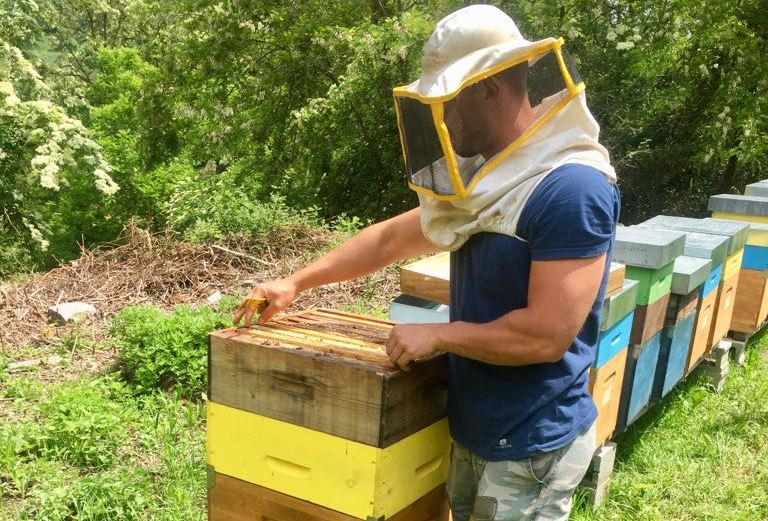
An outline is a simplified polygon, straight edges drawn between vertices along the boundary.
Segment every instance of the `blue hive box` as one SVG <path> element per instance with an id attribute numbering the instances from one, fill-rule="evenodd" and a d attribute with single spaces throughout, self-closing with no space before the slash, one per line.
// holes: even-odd
<path id="1" fill-rule="evenodd" d="M 617 431 L 621 431 L 637 419 L 649 404 L 652 392 L 660 351 L 662 331 L 660 331 L 642 345 L 632 345 L 629 350 L 625 372 Z"/>
<path id="2" fill-rule="evenodd" d="M 596 349 L 595 359 L 593 363 L 593 368 L 599 368 L 604 365 L 623 349 L 628 346 L 634 315 L 634 310 L 633 310 L 608 329 L 600 332 Z"/>
<path id="3" fill-rule="evenodd" d="M 695 312 L 678 324 L 665 326 L 662 332 L 659 356 L 651 400 L 658 403 L 684 376 L 687 364 L 696 316 Z"/>

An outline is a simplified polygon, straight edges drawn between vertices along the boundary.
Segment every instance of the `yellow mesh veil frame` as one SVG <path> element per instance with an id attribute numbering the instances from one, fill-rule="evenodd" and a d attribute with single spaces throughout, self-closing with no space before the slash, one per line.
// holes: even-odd
<path id="1" fill-rule="evenodd" d="M 416 191 L 443 200 L 454 200 L 466 197 L 483 177 L 524 142 L 584 89 L 584 84 L 568 56 L 562 39 L 547 42 L 522 55 L 506 61 L 465 79 L 455 91 L 439 97 L 425 97 L 404 87 L 394 89 L 395 104 L 401 141 L 410 187 Z M 529 125 L 521 135 L 486 163 L 481 156 L 463 157 L 457 154 L 455 145 L 460 146 L 462 125 L 451 124 L 451 108 L 445 105 L 457 97 L 469 86 L 525 62 L 529 63 L 525 80 L 527 98 L 534 115 Z"/>

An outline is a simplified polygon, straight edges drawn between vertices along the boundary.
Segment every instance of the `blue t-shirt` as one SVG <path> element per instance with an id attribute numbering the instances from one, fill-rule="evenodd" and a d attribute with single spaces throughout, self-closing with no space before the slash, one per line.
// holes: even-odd
<path id="1" fill-rule="evenodd" d="M 492 321 L 513 310 L 526 307 L 531 261 L 594 257 L 607 252 L 605 273 L 596 299 L 582 329 L 560 361 L 515 367 L 489 364 L 449 353 L 450 376 L 448 410 L 451 434 L 454 439 L 488 460 L 519 459 L 562 447 L 589 428 L 596 418 L 596 408 L 588 391 L 589 369 L 594 358 L 599 329 L 599 318 L 608 277 L 608 270 L 620 205 L 619 189 L 595 168 L 570 163 L 554 170 L 539 183 L 523 209 L 516 232 L 518 238 L 503 234 L 483 232 L 473 235 L 461 248 L 451 254 L 451 283 L 450 308 L 451 320 L 481 323 Z"/>

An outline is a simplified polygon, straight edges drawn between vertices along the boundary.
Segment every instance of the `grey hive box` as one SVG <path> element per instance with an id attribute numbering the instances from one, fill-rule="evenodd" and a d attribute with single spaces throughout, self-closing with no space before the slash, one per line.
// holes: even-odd
<path id="1" fill-rule="evenodd" d="M 686 295 L 693 291 L 705 282 L 710 275 L 712 264 L 711 260 L 687 256 L 684 255 L 677 258 L 674 263 L 671 292 L 679 295 Z"/>
<path id="2" fill-rule="evenodd" d="M 613 260 L 632 266 L 653 269 L 659 269 L 672 262 L 677 257 L 683 254 L 685 243 L 685 237 L 683 233 L 669 230 L 652 230 L 636 227 L 630 227 L 618 226 L 613 251 Z"/>
<path id="3" fill-rule="evenodd" d="M 744 194 L 746 195 L 764 197 L 768 197 L 768 180 L 764 180 L 759 182 L 750 184 L 746 186 Z"/>
<path id="4" fill-rule="evenodd" d="M 660 215 L 641 223 L 642 228 L 646 226 L 716 235 L 725 236 L 729 237 L 727 256 L 731 256 L 743 248 L 746 243 L 749 226 L 738 223 L 734 221 L 729 221 L 718 219 L 699 219 L 683 217 Z"/>
<path id="5" fill-rule="evenodd" d="M 606 331 L 627 315 L 634 310 L 639 286 L 638 280 L 625 279 L 622 288 L 605 297 L 601 314 L 601 320 L 600 331 Z"/>
<path id="6" fill-rule="evenodd" d="M 728 244 L 729 240 L 727 236 L 706 234 L 702 233 L 685 231 L 686 238 L 686 242 L 683 255 L 698 258 L 711 260 L 712 264 L 716 265 L 724 261 L 726 257 Z M 667 230 L 669 228 L 650 226 L 641 222 L 640 227 Z"/>
<path id="7" fill-rule="evenodd" d="M 729 219 L 726 221 L 737 223 L 749 227 L 749 233 L 754 232 L 759 232 L 768 233 L 768 224 L 762 223 L 757 223 L 746 221 L 734 219 Z M 714 221 L 721 222 L 721 219 L 705 218 L 704 221 Z"/>
<path id="8" fill-rule="evenodd" d="M 768 197 L 764 197 L 748 195 L 718 194 L 710 197 L 708 208 L 710 211 L 717 212 L 732 213 L 759 216 L 768 216 Z"/>

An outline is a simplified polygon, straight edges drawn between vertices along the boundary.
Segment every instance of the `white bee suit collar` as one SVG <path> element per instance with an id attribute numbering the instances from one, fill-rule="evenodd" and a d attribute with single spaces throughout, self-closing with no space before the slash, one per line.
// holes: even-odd
<path id="1" fill-rule="evenodd" d="M 562 165 L 574 163 L 592 167 L 603 173 L 610 182 L 616 182 L 616 173 L 610 164 L 607 150 L 598 142 L 599 126 L 587 107 L 584 93 L 580 92 L 524 140 L 510 145 L 514 150 L 506 155 L 504 150 L 498 154 L 500 161 L 488 171 L 464 198 L 447 201 L 419 191 L 421 224 L 424 235 L 439 248 L 452 251 L 461 247 L 471 235 L 480 232 L 494 232 L 517 237 L 517 224 L 521 213 L 536 186 L 552 171 Z M 481 157 L 476 157 L 471 167 L 476 170 L 484 164 Z M 493 163 L 495 158 L 489 158 L 488 163 Z"/>

